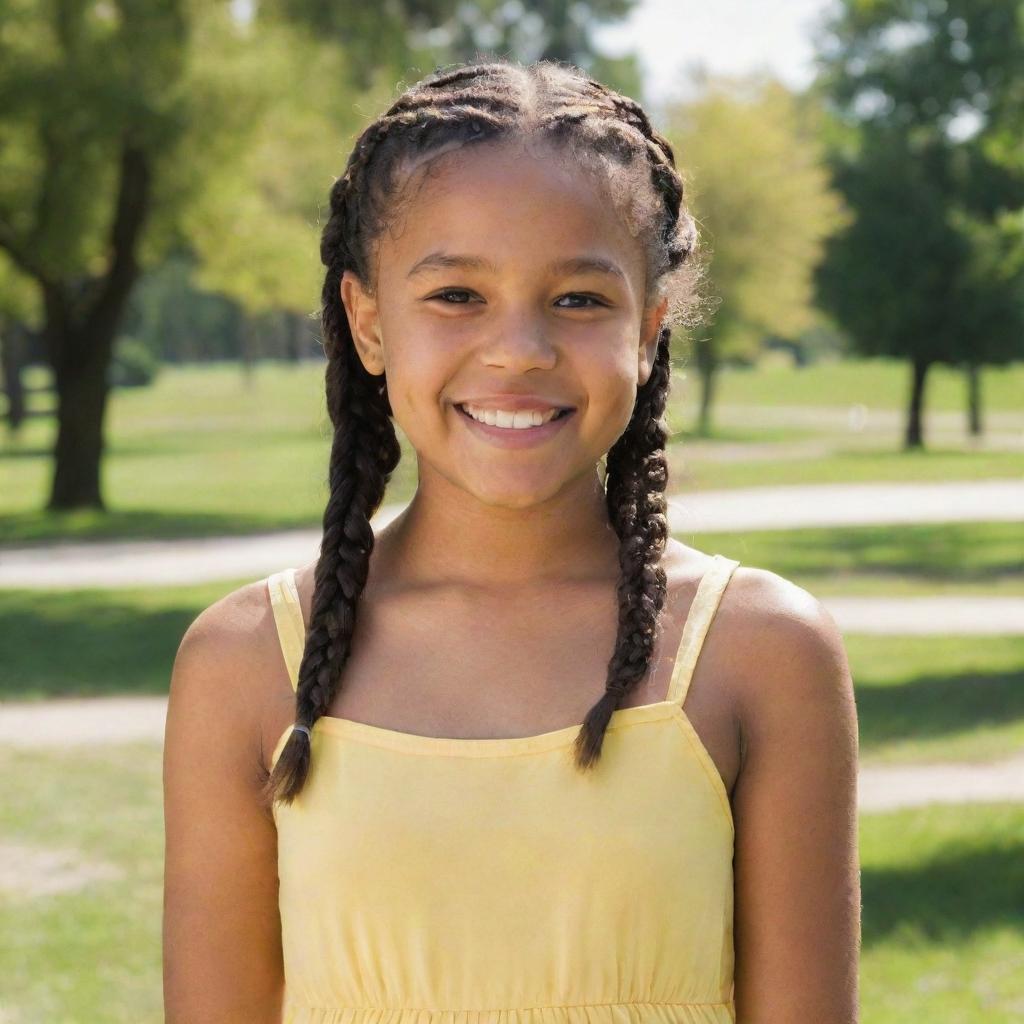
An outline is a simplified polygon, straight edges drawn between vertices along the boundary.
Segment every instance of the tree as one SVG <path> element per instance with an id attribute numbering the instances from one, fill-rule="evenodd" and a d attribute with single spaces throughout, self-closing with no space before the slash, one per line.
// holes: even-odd
<path id="1" fill-rule="evenodd" d="M 326 202 L 333 178 L 342 172 L 345 155 L 366 122 L 364 111 L 385 105 L 394 83 L 385 70 L 372 81 L 367 92 L 359 93 L 351 83 L 347 52 L 332 41 L 318 41 L 289 22 L 267 17 L 249 23 L 235 53 L 235 66 L 231 72 L 246 100 L 230 108 L 197 111 L 195 125 L 207 156 L 201 200 L 189 204 L 181 212 L 180 227 L 196 260 L 195 283 L 204 290 L 228 296 L 254 316 L 283 310 L 306 315 L 318 309 L 322 276 L 319 258 L 320 206 Z M 220 46 L 199 47 L 193 60 L 199 78 L 224 74 L 225 56 Z"/>
<path id="2" fill-rule="evenodd" d="M 0 46 L 0 122 L 6 143 L 0 155 L 0 247 L 15 270 L 36 285 L 42 310 L 42 332 L 58 395 L 58 425 L 50 509 L 102 504 L 98 477 L 107 389 L 106 373 L 120 313 L 139 271 L 138 247 L 154 206 L 161 198 L 157 180 L 160 164 L 182 135 L 186 101 L 180 90 L 187 42 L 187 14 L 177 0 L 154 0 L 149 5 L 36 4 L 8 5 Z"/>
<path id="3" fill-rule="evenodd" d="M 828 154 L 839 187 L 857 216 L 854 224 L 831 241 L 819 278 L 821 300 L 843 324 L 860 352 L 907 358 L 912 367 L 904 442 L 907 449 L 924 446 L 922 422 L 927 370 L 938 361 L 967 368 L 972 425 L 980 430 L 978 367 L 1024 356 L 1024 308 L 1021 279 L 1019 213 L 1024 197 L 1024 155 L 1019 140 L 1024 121 L 1024 5 L 1015 1 L 995 5 L 987 0 L 844 0 L 823 27 L 818 41 L 820 72 L 814 90 L 832 116 Z"/>
<path id="4" fill-rule="evenodd" d="M 845 223 L 844 207 L 831 187 L 816 137 L 814 112 L 778 82 L 756 77 L 707 79 L 698 98 L 669 108 L 666 132 L 688 183 L 688 199 L 701 231 L 701 244 L 710 250 L 710 274 L 717 304 L 710 333 L 694 346 L 701 383 L 698 431 L 708 432 L 717 370 L 725 359 L 755 354 L 766 335 L 795 336 L 816 322 L 812 306 L 813 270 L 822 256 L 825 237 Z"/>
<path id="5" fill-rule="evenodd" d="M 12 275 L 19 287 L 30 281 L 38 297 L 42 335 L 56 385 L 58 422 L 48 510 L 103 506 L 100 472 L 113 345 L 129 295 L 143 267 L 159 264 L 170 249 L 190 248 L 208 255 L 206 283 L 243 298 L 250 307 L 289 306 L 310 310 L 316 297 L 311 284 L 316 252 L 316 196 L 329 186 L 327 148 L 345 148 L 324 119 L 328 110 L 352 109 L 339 127 L 356 126 L 355 96 L 336 55 L 329 70 L 310 42 L 289 38 L 285 27 L 262 30 L 235 20 L 226 4 L 204 4 L 197 0 L 147 0 L 140 2 L 8 6 L 0 42 L 0 127 L 6 142 L 0 153 L 0 285 Z M 313 87 L 298 74 L 300 49 L 310 72 L 327 75 Z M 309 187 L 303 192 L 295 183 L 304 174 Z M 307 146 L 313 138 L 321 141 L 314 155 Z M 286 104 L 289 120 L 276 112 Z M 270 168 L 283 165 L 279 179 Z M 322 103 L 325 115 L 312 113 Z"/>
<path id="6" fill-rule="evenodd" d="M 507 54 L 526 62 L 542 59 L 571 62 L 592 73 L 611 86 L 635 96 L 641 95 L 641 76 L 635 54 L 615 58 L 599 53 L 592 36 L 595 27 L 626 18 L 639 0 L 397 0 L 392 4 L 371 6 L 347 0 L 257 0 L 257 17 L 283 18 L 308 27 L 319 40 L 332 38 L 343 43 L 353 62 L 358 83 L 369 87 L 374 72 L 385 65 L 399 76 L 416 77 L 443 63 L 486 59 L 487 54 Z"/>

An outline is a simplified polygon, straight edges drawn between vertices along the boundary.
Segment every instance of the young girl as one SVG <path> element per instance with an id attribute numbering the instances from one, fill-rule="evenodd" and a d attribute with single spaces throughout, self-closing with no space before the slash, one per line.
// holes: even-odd
<path id="1" fill-rule="evenodd" d="M 173 670 L 166 736 L 165 1004 L 170 1024 L 209 1022 L 333 1024 L 725 1024 L 848 1024 L 856 1020 L 860 898 L 856 820 L 857 721 L 846 655 L 835 623 L 814 596 L 776 575 L 668 537 L 666 423 L 672 326 L 693 321 L 699 304 L 696 235 L 671 148 L 638 105 L 567 65 L 497 61 L 439 71 L 406 91 L 361 135 L 332 193 L 321 245 L 327 405 L 334 427 L 322 545 L 317 560 L 241 588 L 202 612 L 184 635 Z M 417 454 L 418 486 L 410 505 L 383 530 L 369 526 L 399 459 L 396 422 Z"/>

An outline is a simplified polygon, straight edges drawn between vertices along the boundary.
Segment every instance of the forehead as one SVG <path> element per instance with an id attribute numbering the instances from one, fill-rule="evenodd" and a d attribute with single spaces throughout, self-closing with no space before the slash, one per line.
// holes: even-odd
<path id="1" fill-rule="evenodd" d="M 548 145 L 528 144 L 519 140 L 473 144 L 460 147 L 408 172 L 397 215 L 379 239 L 378 262 L 382 272 L 403 273 L 428 251 L 440 250 L 478 254 L 501 267 L 528 254 L 543 253 L 546 264 L 554 255 L 578 256 L 581 251 L 602 252 L 619 262 L 629 273 L 642 273 L 642 253 L 601 176 Z"/>

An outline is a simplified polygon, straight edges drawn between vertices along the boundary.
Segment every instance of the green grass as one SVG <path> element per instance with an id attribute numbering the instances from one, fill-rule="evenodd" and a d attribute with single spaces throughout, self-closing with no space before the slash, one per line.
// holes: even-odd
<path id="1" fill-rule="evenodd" d="M 61 539 L 196 536 L 317 525 L 322 511 L 329 446 L 320 367 L 266 363 L 245 380 L 235 366 L 168 368 L 155 388 L 115 393 L 108 420 L 109 454 L 103 478 L 112 513 L 49 517 L 39 512 L 47 488 L 52 425 L 32 421 L 18 442 L 0 444 L 0 543 Z M 0 892 L 0 977 L 18 980 L 0 987 L 0 1021 L 17 1024 L 41 1020 L 146 1024 L 161 1021 L 160 932 L 163 841 L 158 746 L 138 745 L 23 752 L 0 748 L 7 797 L 0 804 L 1 842 L 75 851 L 83 862 L 111 865 L 122 877 L 93 882 L 81 891 L 33 896 L 27 891 Z M 864 916 L 861 982 L 863 1024 L 934 1020 L 949 1024 L 997 1024 L 1024 1018 L 1024 806 L 1000 804 L 935 807 L 860 816 Z M 900 454 L 898 432 L 856 436 L 786 411 L 866 404 L 872 410 L 903 410 L 907 368 L 877 361 L 821 365 L 800 372 L 775 366 L 723 374 L 717 399 L 727 411 L 709 441 L 689 434 L 694 394 L 690 382 L 673 393 L 672 491 L 792 483 L 985 479 L 1024 476 L 1024 454 L 1011 451 L 972 451 L 944 440 L 924 453 Z M 846 636 L 855 684 L 863 764 L 997 759 L 1024 748 L 1024 637 L 985 636 L 889 637 Z M 59 696 L 166 692 L 177 643 L 198 612 L 245 581 L 177 587 L 0 592 L 0 700 Z M 679 534 L 684 542 L 780 573 L 817 595 L 1024 594 L 1022 524 L 984 523 Z M 1023 431 L 1024 365 L 984 374 L 984 403 L 1003 429 Z M 928 408 L 945 414 L 962 411 L 963 379 L 939 367 L 929 380 Z M 406 501 L 415 487 L 415 466 L 408 448 L 385 500 Z M 828 445 L 814 458 L 795 449 L 807 442 Z"/>
<path id="2" fill-rule="evenodd" d="M 159 747 L 152 745 L 130 745 L 57 752 L 0 750 L 0 767 L 8 794 L 0 806 L 0 827 L 5 841 L 78 850 L 83 859 L 111 863 L 124 873 L 119 880 L 93 883 L 80 891 L 42 896 L 4 894 L 0 907 L 0 974 L 6 981 L 0 1003 L 5 1024 L 33 1024 L 42 1020 L 73 1024 L 157 1024 L 161 1019 L 162 824 Z M 939 806 L 861 816 L 859 825 L 863 906 L 860 990 L 863 1024 L 902 1024 L 906 1021 L 941 1021 L 945 1024 L 1001 1024 L 1019 1020 L 1024 999 L 1024 930 L 1018 909 L 1024 904 L 1024 807 L 1017 804 Z"/>
<path id="3" fill-rule="evenodd" d="M 750 530 L 733 533 L 681 532 L 674 534 L 683 542 L 709 552 L 719 552 L 748 565 L 773 570 L 819 597 L 834 596 L 1024 596 L 1024 523 L 992 522 L 813 528 L 794 530 Z"/>
<path id="4" fill-rule="evenodd" d="M 67 1024 L 154 1024 L 162 1020 L 161 943 L 163 836 L 160 750 L 153 745 L 125 746 L 91 746 L 63 753 L 0 749 L 0 772 L 5 780 L 5 798 L 0 804 L 0 842 L 76 851 L 85 863 L 99 861 L 120 870 L 121 878 L 94 882 L 82 890 L 42 895 L 0 893 L 0 977 L 5 978 L 0 997 L 0 1016 L 6 1024 L 32 1024 L 41 1020 Z"/>
<path id="5" fill-rule="evenodd" d="M 238 586 L 237 582 L 184 587 L 95 590 L 0 590 L 0 699 L 37 699 L 59 696 L 89 696 L 119 694 L 166 694 L 175 653 L 183 633 L 199 611 Z"/>
<path id="6" fill-rule="evenodd" d="M 1024 1017 L 1024 921 L 1019 910 L 1024 904 L 1024 806 L 1015 804 L 967 805 L 959 804 L 860 816 L 860 841 L 863 907 L 861 978 L 862 1024 L 902 1024 L 909 1021 L 933 1021 L 945 1024 L 1008 1024 Z"/>
<path id="7" fill-rule="evenodd" d="M 992 761 L 1024 751 L 1024 636 L 870 636 L 853 634 L 844 638 L 854 680 L 860 736 L 860 756 L 863 764 L 905 764 L 936 761 Z"/>
<path id="8" fill-rule="evenodd" d="M 32 421 L 17 445 L 0 448 L 0 462 L 11 483 L 0 498 L 3 523 L 0 539 L 7 543 L 52 539 L 193 536 L 306 526 L 318 523 L 325 502 L 330 430 L 322 395 L 322 374 L 314 366 L 267 362 L 246 379 L 235 366 L 166 367 L 152 388 L 115 391 L 110 402 L 107 427 L 108 448 L 103 468 L 103 490 L 111 512 L 47 515 L 39 511 L 46 497 L 51 469 L 49 457 L 53 424 Z M 397 490 L 410 490 L 399 478 Z"/>
<path id="9" fill-rule="evenodd" d="M 713 450 L 700 459 L 691 454 L 684 443 L 669 448 L 670 493 L 686 494 L 711 490 L 770 486 L 879 483 L 940 483 L 971 482 L 992 479 L 1024 479 L 1024 453 L 1011 451 L 970 451 L 933 448 L 922 451 L 901 452 L 886 444 L 884 450 L 840 450 L 823 457 L 792 459 L 753 458 L 748 461 L 715 461 Z"/>
<path id="10" fill-rule="evenodd" d="M 863 403 L 871 410 L 904 411 L 909 393 L 910 369 L 906 362 L 883 359 L 857 359 L 836 361 L 822 361 L 801 369 L 778 363 L 766 363 L 751 369 L 729 367 L 719 380 L 718 400 L 727 405 L 801 406 L 814 407 Z M 1005 367 L 987 367 L 981 374 L 981 400 L 983 413 L 1021 412 L 1020 396 L 1024 391 L 1024 361 Z M 925 407 L 928 412 L 963 413 L 966 407 L 966 379 L 962 371 L 938 365 L 930 368 L 926 381 Z M 677 390 L 695 395 L 699 386 L 696 368 L 692 361 L 683 368 L 687 382 Z"/>
<path id="11" fill-rule="evenodd" d="M 242 533 L 318 525 L 325 505 L 331 429 L 325 406 L 321 365 L 266 361 L 245 376 L 235 364 L 165 367 L 151 388 L 116 390 L 111 397 L 106 424 L 107 449 L 102 480 L 108 513 L 45 514 L 41 509 L 48 495 L 54 423 L 30 419 L 17 439 L 0 439 L 0 544 L 19 544 L 58 539 L 199 536 Z M 899 430 L 867 437 L 838 435 L 834 427 L 811 418 L 794 425 L 772 423 L 760 413 L 787 403 L 843 410 L 857 401 L 878 409 L 901 408 L 906 374 L 902 364 L 875 360 L 864 363 L 823 364 L 799 371 L 772 366 L 756 371 L 729 370 L 722 375 L 717 399 L 726 407 L 749 409 L 748 422 L 722 422 L 708 442 L 690 434 L 696 397 L 688 383 L 672 396 L 668 417 L 672 430 L 670 490 L 674 492 L 780 483 L 818 483 L 875 480 L 970 480 L 1024 476 L 1024 453 L 1017 451 L 974 451 L 943 442 L 922 453 L 901 453 Z M 986 407 L 1024 432 L 1024 416 L 1013 396 L 1024 391 L 1024 366 L 984 373 Z M 414 454 L 399 430 L 404 454 L 384 500 L 405 503 L 414 493 L 417 474 Z M 836 450 L 814 457 L 757 457 L 757 445 L 798 443 L 823 439 Z M 957 409 L 957 374 L 936 374 L 933 409 Z M 748 442 L 756 449 L 745 457 L 719 457 L 725 446 Z"/>

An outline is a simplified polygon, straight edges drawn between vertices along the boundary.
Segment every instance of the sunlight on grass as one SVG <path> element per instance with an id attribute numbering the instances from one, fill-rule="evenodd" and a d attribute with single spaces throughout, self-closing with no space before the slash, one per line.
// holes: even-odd
<path id="1" fill-rule="evenodd" d="M 1024 905 L 1024 806 L 1010 804 L 933 806 L 886 814 L 861 815 L 859 826 L 864 910 L 861 985 L 863 1024 L 903 1024 L 907 1021 L 940 1021 L 944 1024 L 1005 1024 L 1020 1020 L 1024 1007 L 1024 926 L 1019 909 Z"/>

